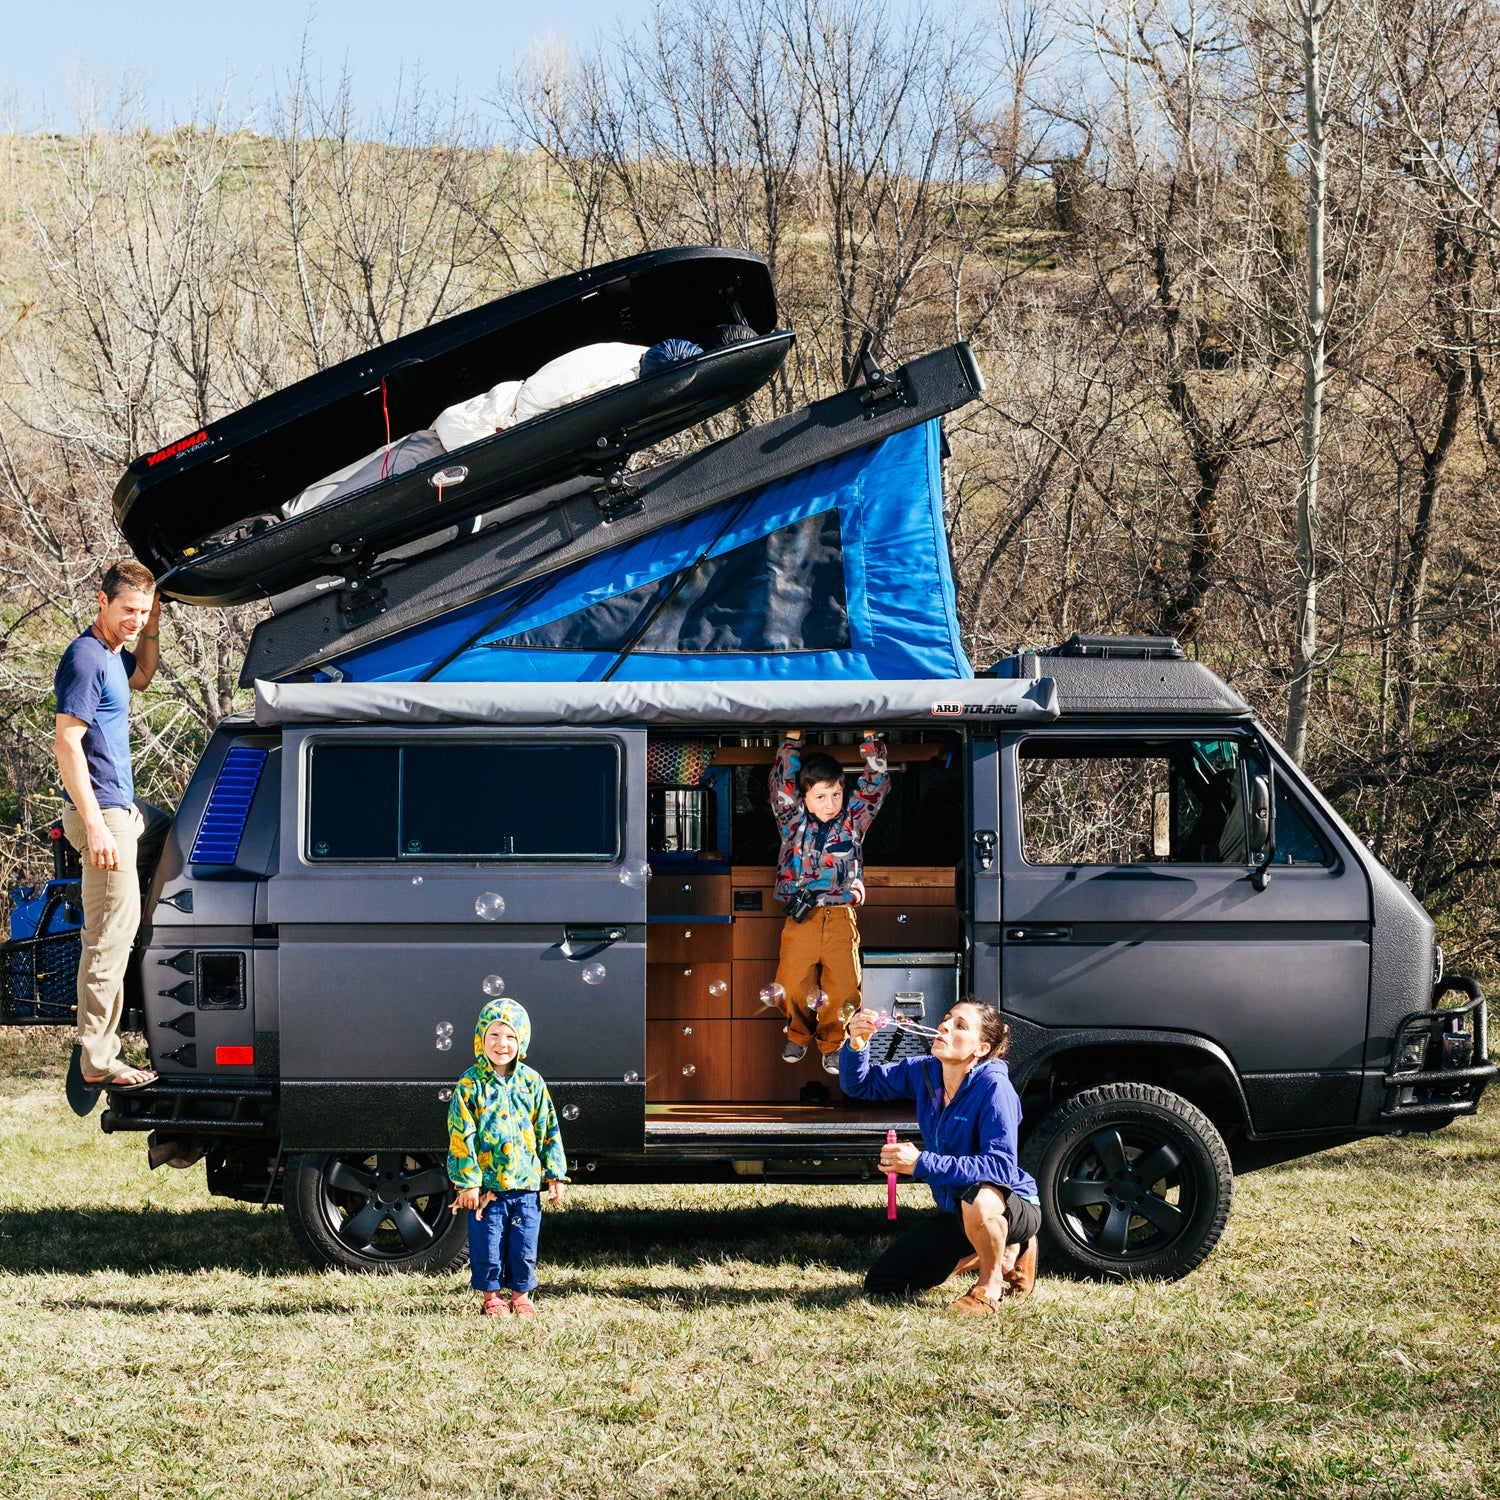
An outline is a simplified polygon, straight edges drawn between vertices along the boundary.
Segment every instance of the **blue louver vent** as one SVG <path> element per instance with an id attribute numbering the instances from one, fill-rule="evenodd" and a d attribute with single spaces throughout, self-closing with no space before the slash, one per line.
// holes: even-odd
<path id="1" fill-rule="evenodd" d="M 190 856 L 190 863 L 229 865 L 235 861 L 253 797 L 267 758 L 266 749 L 237 746 L 229 749 L 207 803 Z"/>

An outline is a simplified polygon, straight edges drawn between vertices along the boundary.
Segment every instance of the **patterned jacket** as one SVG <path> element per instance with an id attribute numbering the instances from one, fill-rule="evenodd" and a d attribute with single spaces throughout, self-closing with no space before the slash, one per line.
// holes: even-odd
<path id="1" fill-rule="evenodd" d="M 782 838 L 775 892 L 777 900 L 787 900 L 798 885 L 811 889 L 819 905 L 859 904 L 865 898 L 862 874 L 862 840 L 887 795 L 890 784 L 884 741 L 867 736 L 860 747 L 866 767 L 840 812 L 825 824 L 808 812 L 796 785 L 801 758 L 800 741 L 783 740 L 770 774 L 770 801 Z"/>
<path id="2" fill-rule="evenodd" d="M 545 1181 L 567 1181 L 567 1165 L 554 1105 L 542 1076 L 521 1061 L 529 1044 L 531 1028 L 526 1010 L 511 1000 L 489 1001 L 481 1010 L 475 1030 L 476 1063 L 458 1081 L 448 1111 L 450 1147 L 447 1165 L 448 1177 L 458 1189 L 477 1187 L 493 1192 L 538 1190 Z M 509 1075 L 496 1072 L 482 1051 L 485 1029 L 498 1020 L 510 1025 L 517 1035 L 518 1054 Z"/>

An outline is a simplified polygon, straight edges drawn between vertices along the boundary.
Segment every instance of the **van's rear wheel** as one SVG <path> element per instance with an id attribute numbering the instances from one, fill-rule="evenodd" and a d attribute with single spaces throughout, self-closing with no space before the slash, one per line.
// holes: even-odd
<path id="1" fill-rule="evenodd" d="M 397 1152 L 303 1154 L 290 1157 L 285 1170 L 283 1199 L 291 1233 L 315 1265 L 370 1272 L 440 1272 L 460 1261 L 467 1247 L 466 1216 L 449 1213 L 451 1191 L 442 1160 L 429 1155 Z"/>
<path id="2" fill-rule="evenodd" d="M 1208 1117 L 1181 1096 L 1151 1085 L 1122 1083 L 1096 1087 L 1068 1098 L 1046 1115 L 1027 1144 L 1023 1159 L 1037 1180 L 1042 1206 L 1041 1256 L 1048 1267 L 1098 1279 L 1176 1279 L 1188 1274 L 1208 1256 L 1227 1225 L 1234 1177 L 1224 1141 Z"/>

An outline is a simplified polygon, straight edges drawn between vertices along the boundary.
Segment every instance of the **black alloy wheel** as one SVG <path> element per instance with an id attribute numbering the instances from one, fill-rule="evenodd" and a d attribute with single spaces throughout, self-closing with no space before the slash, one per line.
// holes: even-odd
<path id="1" fill-rule="evenodd" d="M 1206 1258 L 1223 1233 L 1232 1199 L 1233 1173 L 1222 1137 L 1207 1116 L 1178 1094 L 1147 1084 L 1110 1084 L 1081 1092 L 1057 1105 L 1043 1120 L 1024 1151 L 1042 1199 L 1042 1253 L 1047 1266 L 1099 1279 L 1138 1278 L 1176 1279 L 1189 1273 Z"/>
<path id="2" fill-rule="evenodd" d="M 451 1190 L 443 1163 L 434 1156 L 400 1152 L 303 1154 L 288 1159 L 283 1196 L 293 1237 L 317 1265 L 372 1272 L 443 1271 L 462 1258 L 467 1244 L 466 1216 L 449 1213 Z"/>

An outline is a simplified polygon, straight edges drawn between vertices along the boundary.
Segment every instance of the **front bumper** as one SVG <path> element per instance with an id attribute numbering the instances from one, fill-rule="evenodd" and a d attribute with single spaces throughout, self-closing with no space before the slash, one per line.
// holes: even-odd
<path id="1" fill-rule="evenodd" d="M 1489 1060 L 1486 999 L 1478 982 L 1468 976 L 1456 975 L 1445 978 L 1433 991 L 1433 1009 L 1410 1013 L 1398 1026 L 1392 1049 L 1392 1063 L 1384 1078 L 1385 1098 L 1381 1121 L 1420 1121 L 1430 1125 L 1475 1113 L 1484 1090 L 1500 1069 Z M 1467 1003 L 1454 1007 L 1436 1008 L 1442 996 L 1453 991 L 1468 995 Z M 1413 1053 L 1421 1056 L 1421 1062 L 1412 1066 Z"/>

